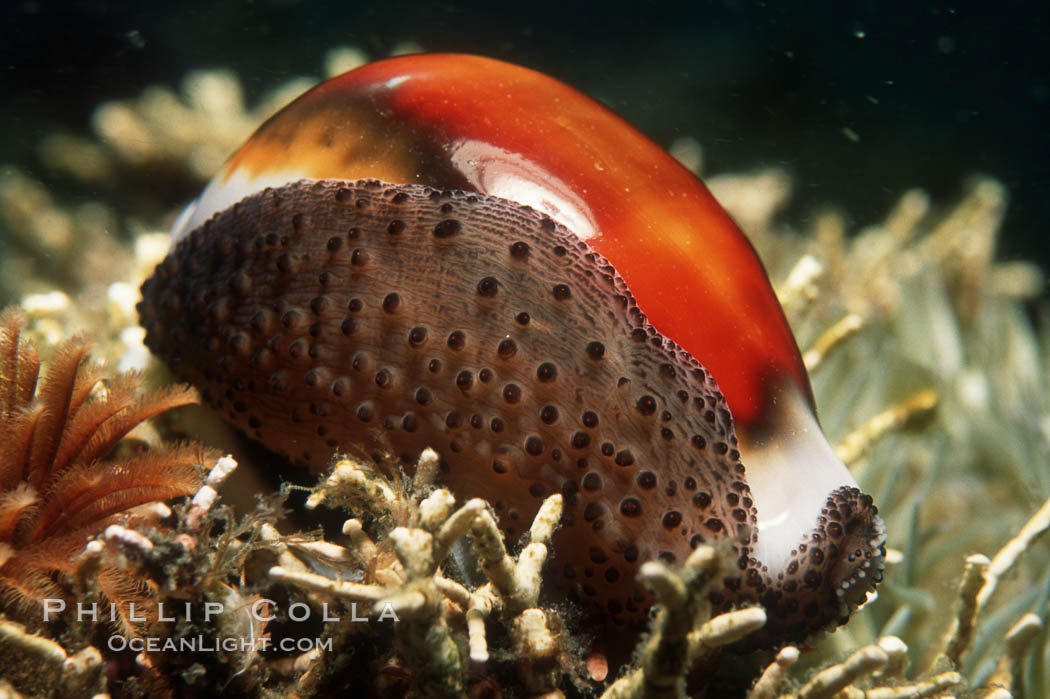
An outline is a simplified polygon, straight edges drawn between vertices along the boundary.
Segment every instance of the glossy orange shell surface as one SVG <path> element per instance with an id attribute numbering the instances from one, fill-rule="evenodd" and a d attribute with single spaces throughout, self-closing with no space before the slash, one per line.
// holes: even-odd
<path id="1" fill-rule="evenodd" d="M 439 54 L 395 58 L 364 66 L 315 87 L 263 125 L 232 159 L 225 175 L 257 176 L 286 171 L 313 178 L 375 178 L 394 183 L 419 183 L 436 187 L 473 190 L 522 201 L 559 219 L 613 263 L 653 325 L 700 360 L 717 379 L 743 438 L 759 433 L 782 391 L 797 391 L 813 407 L 808 378 L 783 312 L 753 247 L 699 179 L 641 133 L 600 104 L 560 82 L 532 70 L 481 57 Z"/>

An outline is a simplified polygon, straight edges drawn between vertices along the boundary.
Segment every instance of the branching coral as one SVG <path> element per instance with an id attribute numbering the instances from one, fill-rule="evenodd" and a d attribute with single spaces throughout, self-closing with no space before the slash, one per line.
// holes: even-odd
<path id="1" fill-rule="evenodd" d="M 438 456 L 428 449 L 421 458 L 414 477 L 402 490 L 376 474 L 375 468 L 346 459 L 337 463 L 330 477 L 313 495 L 307 505 L 354 503 L 367 514 L 402 524 L 389 531 L 387 542 L 381 548 L 362 530 L 360 520 L 350 519 L 344 527 L 356 555 L 347 557 L 366 561 L 371 583 L 346 582 L 302 570 L 302 565 L 272 567 L 270 577 L 333 598 L 368 604 L 380 614 L 397 614 L 401 661 L 412 671 L 412 684 L 435 696 L 459 696 L 466 688 L 469 665 L 482 666 L 490 659 L 484 620 L 500 618 L 510 635 L 521 680 L 531 695 L 546 695 L 557 690 L 561 680 L 557 615 L 537 606 L 541 582 L 541 570 L 547 557 L 550 538 L 561 514 L 562 496 L 553 494 L 541 507 L 529 532 L 530 542 L 515 559 L 509 557 L 488 506 L 483 500 L 472 500 L 456 510 L 451 492 L 439 488 L 424 497 L 437 471 Z M 452 548 L 468 533 L 472 534 L 475 551 L 488 582 L 474 590 L 444 576 L 440 568 Z M 315 686 L 323 663 L 300 679 L 300 686 Z M 460 649 L 452 628 L 466 626 L 468 647 Z M 396 557 L 384 557 L 382 549 L 392 545 Z"/>
<path id="2" fill-rule="evenodd" d="M 135 99 L 105 102 L 94 111 L 92 126 L 98 141 L 89 140 L 67 133 L 56 133 L 45 139 L 39 147 L 40 160 L 48 166 L 88 183 L 110 180 L 122 169 L 133 171 L 147 169 L 154 175 L 165 169 L 187 180 L 203 182 L 212 176 L 227 156 L 268 116 L 316 82 L 317 78 L 305 77 L 295 78 L 271 91 L 254 105 L 245 105 L 243 82 L 230 70 L 198 70 L 187 74 L 178 92 L 165 86 L 151 86 Z M 326 54 L 324 72 L 329 77 L 362 64 L 368 60 L 360 50 L 343 47 L 331 50 Z"/>
<path id="3" fill-rule="evenodd" d="M 566 625 L 564 613 L 540 595 L 550 539 L 561 513 L 561 494 L 548 497 L 528 532 L 528 542 L 516 557 L 509 556 L 489 505 L 478 498 L 455 509 L 453 495 L 445 489 L 432 490 L 438 463 L 437 455 L 428 449 L 416 466 L 414 479 L 392 482 L 383 477 L 377 465 L 347 458 L 338 462 L 325 482 L 310 497 L 307 507 L 345 505 L 377 525 L 375 539 L 364 532 L 360 519 L 349 519 L 343 527 L 350 546 L 288 546 L 269 577 L 313 593 L 315 605 L 323 600 L 363 605 L 379 616 L 396 613 L 398 643 L 387 657 L 386 668 L 397 667 L 405 674 L 400 690 L 427 696 L 460 696 L 466 692 L 481 692 L 491 681 L 504 688 L 521 687 L 527 696 L 555 698 L 601 689 L 581 658 L 584 650 Z M 659 600 L 650 635 L 636 663 L 601 695 L 607 699 L 629 697 L 684 696 L 689 669 L 714 658 L 720 649 L 763 627 L 766 613 L 760 608 L 739 609 L 712 618 L 708 594 L 732 556 L 728 545 L 724 551 L 701 545 L 680 568 L 653 561 L 641 567 L 641 578 Z M 303 695 L 322 694 L 330 676 L 338 674 L 353 643 L 345 629 L 335 632 L 335 651 L 306 657 L 296 689 Z M 470 558 L 461 550 L 451 563 L 444 560 L 467 534 L 485 583 L 470 584 Z M 442 568 L 459 570 L 463 583 L 447 577 Z M 488 640 L 496 628 L 502 641 L 493 649 Z M 364 581 L 347 579 L 363 568 Z M 310 569 L 327 568 L 325 575 Z"/>
<path id="4" fill-rule="evenodd" d="M 680 569 L 676 570 L 660 562 L 649 562 L 642 566 L 639 576 L 653 591 L 659 603 L 652 625 L 652 634 L 644 646 L 638 667 L 611 686 L 603 695 L 603 699 L 621 699 L 649 697 L 683 697 L 686 686 L 686 674 L 696 661 L 722 647 L 739 640 L 761 628 L 766 623 L 766 613 L 759 607 L 741 609 L 710 618 L 710 610 L 706 598 L 707 589 L 719 573 L 724 559 L 731 559 L 731 555 L 720 555 L 711 546 L 699 546 Z"/>
<path id="5" fill-rule="evenodd" d="M 118 216 L 112 207 L 101 202 L 71 203 L 57 196 L 31 175 L 14 166 L 0 165 L 0 232 L 4 253 L 0 260 L 0 305 L 4 305 L 6 296 L 19 297 L 27 292 L 47 293 L 59 287 L 67 291 L 96 283 L 112 274 L 115 261 L 124 261 L 128 252 L 112 234 L 118 224 Z"/>
<path id="6" fill-rule="evenodd" d="M 0 697 L 22 697 L 8 682 L 12 682 L 24 688 L 29 687 L 52 696 L 67 697 L 94 696 L 105 689 L 105 665 L 99 650 L 91 645 L 75 653 L 69 653 L 59 643 L 27 632 L 22 625 L 6 620 L 0 620 L 0 646 L 3 650 L 6 670 L 4 681 L 0 681 Z"/>
<path id="7" fill-rule="evenodd" d="M 64 598 L 68 592 L 59 575 L 76 573 L 76 558 L 90 538 L 115 521 L 115 516 L 143 504 L 192 493 L 201 481 L 195 465 L 205 457 L 200 446 L 187 445 L 106 459 L 124 436 L 143 421 L 172 408 L 194 402 L 196 396 L 189 388 L 177 387 L 154 393 L 140 394 L 141 377 L 127 373 L 103 382 L 103 367 L 86 362 L 88 344 L 80 338 L 69 339 L 57 349 L 41 383 L 38 379 L 41 363 L 35 346 L 21 338 L 22 316 L 12 308 L 0 314 L 0 508 L 0 585 L 7 606 L 25 609 L 46 598 Z M 115 567 L 103 567 L 97 578 L 100 590 L 126 614 L 125 602 L 142 601 L 140 585 Z M 134 627 L 125 617 L 126 629 Z"/>

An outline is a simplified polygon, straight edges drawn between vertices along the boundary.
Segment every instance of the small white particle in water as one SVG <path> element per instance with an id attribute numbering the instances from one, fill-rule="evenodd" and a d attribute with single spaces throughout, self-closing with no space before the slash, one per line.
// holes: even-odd
<path id="1" fill-rule="evenodd" d="M 843 127 L 841 130 L 842 134 L 849 140 L 855 143 L 860 141 L 860 137 L 854 130 L 849 127 Z"/>
<path id="2" fill-rule="evenodd" d="M 125 32 L 124 36 L 132 47 L 136 49 L 143 49 L 146 45 L 146 40 L 138 29 L 133 29 Z"/>

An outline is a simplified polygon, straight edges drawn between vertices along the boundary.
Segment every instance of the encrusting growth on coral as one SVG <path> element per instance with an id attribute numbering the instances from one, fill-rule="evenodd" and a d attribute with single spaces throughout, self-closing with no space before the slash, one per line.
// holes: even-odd
<path id="1" fill-rule="evenodd" d="M 54 575 L 76 573 L 76 559 L 89 539 L 114 522 L 117 515 L 144 504 L 192 493 L 201 482 L 197 467 L 207 452 L 196 445 L 182 445 L 107 459 L 116 446 L 135 426 L 162 412 L 195 401 L 195 392 L 183 386 L 146 394 L 140 393 L 141 377 L 131 372 L 105 380 L 102 366 L 86 362 L 88 344 L 77 336 L 59 345 L 41 382 L 39 355 L 32 343 L 21 338 L 23 321 L 18 310 L 9 309 L 0 314 L 0 587 L 6 607 L 26 609 L 45 598 L 65 598 L 67 591 Z M 126 614 L 125 602 L 138 601 L 145 605 L 139 583 L 117 568 L 107 566 L 98 571 L 97 582 L 102 593 Z M 125 619 L 125 631 L 133 632 L 135 624 Z"/>

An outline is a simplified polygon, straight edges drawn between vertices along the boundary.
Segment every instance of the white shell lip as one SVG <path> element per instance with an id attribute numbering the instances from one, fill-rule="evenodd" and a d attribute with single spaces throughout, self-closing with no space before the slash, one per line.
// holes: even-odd
<path id="1" fill-rule="evenodd" d="M 858 487 L 857 481 L 838 457 L 824 435 L 814 415 L 799 392 L 792 389 L 778 399 L 777 438 L 763 445 L 741 443 L 742 460 L 747 470 L 746 476 L 758 515 L 758 536 L 751 553 L 774 577 L 787 566 L 796 547 L 807 540 L 832 493 L 842 487 Z"/>
<path id="2" fill-rule="evenodd" d="M 189 203 L 176 219 L 170 230 L 172 248 L 192 231 L 220 212 L 246 197 L 269 187 L 280 187 L 303 179 L 307 177 L 302 171 L 293 170 L 270 172 L 260 175 L 250 175 L 241 169 L 230 172 L 226 168 L 211 180 L 198 198 Z"/>

